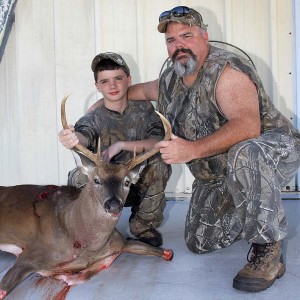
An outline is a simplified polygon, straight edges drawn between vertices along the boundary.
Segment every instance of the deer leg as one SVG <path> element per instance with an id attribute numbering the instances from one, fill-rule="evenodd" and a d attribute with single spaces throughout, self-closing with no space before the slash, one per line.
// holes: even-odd
<path id="1" fill-rule="evenodd" d="M 157 256 L 161 257 L 166 260 L 170 261 L 173 257 L 173 251 L 170 249 L 166 249 L 158 247 L 154 247 L 150 245 L 144 243 L 137 240 L 127 240 L 126 244 L 122 250 L 123 253 L 130 253 L 142 255 L 153 256 Z"/>
<path id="2" fill-rule="evenodd" d="M 73 274 L 67 274 L 55 275 L 54 278 L 60 280 L 64 281 L 67 285 L 72 286 L 86 281 L 101 271 L 110 267 L 110 266 L 113 262 L 120 254 L 121 253 L 117 253 L 100 259 L 92 264 L 88 267 L 81 271 Z"/>
<path id="3" fill-rule="evenodd" d="M 8 271 L 4 276 L 0 284 L 0 300 L 4 299 L 7 294 L 31 273 L 35 271 L 32 265 L 25 261 L 17 259 L 15 263 Z"/>
<path id="4" fill-rule="evenodd" d="M 61 280 L 63 281 L 68 285 L 64 287 L 54 296 L 53 300 L 65 300 L 68 293 L 71 287 L 80 283 L 82 283 L 86 281 L 101 271 L 109 267 L 112 263 L 118 256 L 120 253 L 117 254 L 108 256 L 97 261 L 91 265 L 87 268 L 79 272 L 72 274 L 64 274 L 52 276 L 53 277 L 58 280 Z"/>

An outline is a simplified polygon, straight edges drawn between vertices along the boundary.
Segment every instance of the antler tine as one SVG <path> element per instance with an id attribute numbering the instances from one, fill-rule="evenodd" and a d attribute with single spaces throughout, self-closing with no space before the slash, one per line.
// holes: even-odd
<path id="1" fill-rule="evenodd" d="M 129 161 L 125 164 L 128 168 L 130 170 L 142 162 L 146 160 L 154 155 L 159 152 L 159 149 L 154 148 L 145 152 Z M 171 126 L 169 122 L 162 114 L 157 111 L 155 111 L 159 116 L 163 124 L 165 132 L 165 135 L 164 140 L 170 140 L 171 138 L 172 131 Z"/>
<path id="2" fill-rule="evenodd" d="M 74 148 L 81 152 L 92 161 L 96 164 L 98 165 L 101 160 L 100 155 L 100 150 L 99 153 L 95 154 L 94 153 L 90 151 L 82 145 L 81 144 L 77 144 Z M 61 119 L 62 125 L 64 129 L 69 129 L 69 127 L 66 119 L 65 104 L 68 98 L 71 94 L 70 92 L 69 94 L 64 96 L 61 103 Z M 100 146 L 100 142 L 99 140 L 98 147 Z"/>
<path id="3" fill-rule="evenodd" d="M 97 156 L 100 161 L 101 161 L 101 140 L 99 136 L 98 140 L 97 151 Z"/>

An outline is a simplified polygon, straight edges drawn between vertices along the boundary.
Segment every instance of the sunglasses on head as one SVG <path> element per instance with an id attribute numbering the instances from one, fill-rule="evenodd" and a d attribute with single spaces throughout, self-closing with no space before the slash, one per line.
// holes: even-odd
<path id="1" fill-rule="evenodd" d="M 159 22 L 163 20 L 166 20 L 171 18 L 171 16 L 177 17 L 181 17 L 187 15 L 191 12 L 190 8 L 189 8 L 185 6 L 179 6 L 177 7 L 176 7 L 171 10 L 162 12 L 159 17 Z"/>

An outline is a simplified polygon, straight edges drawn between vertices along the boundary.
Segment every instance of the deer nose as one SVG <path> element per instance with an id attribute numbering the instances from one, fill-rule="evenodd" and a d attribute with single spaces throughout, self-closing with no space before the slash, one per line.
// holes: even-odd
<path id="1" fill-rule="evenodd" d="M 104 205 L 105 209 L 110 213 L 115 214 L 117 214 L 121 212 L 123 208 L 123 205 L 117 198 L 113 197 L 106 201 Z"/>

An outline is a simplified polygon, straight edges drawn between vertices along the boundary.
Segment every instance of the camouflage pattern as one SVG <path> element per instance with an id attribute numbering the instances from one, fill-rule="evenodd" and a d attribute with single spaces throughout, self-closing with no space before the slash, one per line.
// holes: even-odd
<path id="1" fill-rule="evenodd" d="M 187 165 L 195 178 L 192 197 L 186 220 L 185 237 L 188 248 L 193 252 L 202 253 L 229 246 L 236 240 L 242 238 L 252 243 L 267 243 L 280 240 L 286 235 L 287 224 L 281 202 L 280 191 L 294 176 L 300 164 L 300 134 L 293 126 L 273 105 L 270 99 L 265 92 L 261 81 L 253 66 L 245 59 L 225 50 L 210 46 L 209 56 L 199 72 L 196 82 L 189 88 L 184 85 L 181 79 L 177 77 L 172 66 L 165 71 L 160 78 L 159 109 L 169 120 L 172 126 L 174 134 L 188 140 L 195 140 L 217 131 L 227 120 L 219 108 L 215 98 L 215 91 L 217 82 L 227 63 L 233 68 L 247 74 L 256 85 L 258 92 L 261 121 L 261 136 L 256 139 L 244 141 L 232 147 L 228 152 L 211 157 L 190 161 Z"/>
<path id="2" fill-rule="evenodd" d="M 128 106 L 122 114 L 108 109 L 103 105 L 79 119 L 75 126 L 75 130 L 87 137 L 89 142 L 88 147 L 91 151 L 95 151 L 96 147 L 96 142 L 100 136 L 101 144 L 101 152 L 112 144 L 120 140 L 127 141 L 150 139 L 162 140 L 164 136 L 164 129 L 159 117 L 155 112 L 151 103 L 144 101 L 129 101 Z M 129 194 L 126 201 L 126 206 L 132 206 L 132 214 L 130 218 L 130 228 L 132 233 L 136 235 L 147 229 L 159 226 L 163 220 L 163 211 L 165 207 L 165 196 L 164 191 L 168 180 L 171 174 L 171 167 L 165 164 L 161 159 L 159 153 L 147 160 L 146 165 L 137 183 L 131 186 Z M 85 176 L 76 170 L 70 171 L 68 183 L 75 186 L 80 187 L 85 184 Z M 111 159 L 111 163 L 123 163 L 133 158 L 133 152 L 123 151 Z"/>
<path id="3" fill-rule="evenodd" d="M 178 6 L 180 7 L 176 7 L 169 11 L 165 11 L 160 15 L 159 19 L 159 23 L 157 28 L 159 32 L 163 33 L 166 31 L 167 25 L 171 22 L 177 22 L 182 23 L 189 26 L 200 26 L 203 30 L 207 31 L 207 26 L 208 25 L 204 24 L 203 19 L 200 13 L 191 8 L 190 8 L 183 6 Z"/>
<path id="4" fill-rule="evenodd" d="M 97 66 L 102 60 L 109 59 L 111 60 L 123 68 L 123 69 L 127 75 L 130 75 L 130 70 L 128 66 L 122 56 L 116 53 L 112 52 L 104 52 L 106 53 L 101 53 L 95 56 L 92 62 L 91 67 L 92 71 L 95 72 Z"/>

